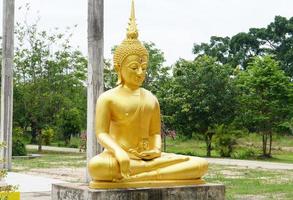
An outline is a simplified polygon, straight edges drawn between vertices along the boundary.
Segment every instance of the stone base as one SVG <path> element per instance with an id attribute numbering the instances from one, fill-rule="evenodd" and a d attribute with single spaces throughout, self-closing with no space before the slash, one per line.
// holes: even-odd
<path id="1" fill-rule="evenodd" d="M 99 190 L 89 189 L 88 185 L 84 184 L 52 184 L 52 200 L 117 200 L 170 200 L 225 200 L 225 186 L 220 184 L 206 184 L 190 186 L 162 187 L 150 188 L 123 189 L 108 189 L 104 190 L 100 189 Z"/>
<path id="2" fill-rule="evenodd" d="M 156 188 L 161 187 L 159 188 L 165 187 L 163 188 L 178 186 L 192 186 L 201 184 L 205 184 L 205 181 L 201 179 L 194 179 L 190 180 L 160 180 L 144 181 L 140 181 L 120 182 L 109 182 L 95 181 L 91 181 L 88 188 L 97 190 L 102 189 L 120 189 L 139 188 Z"/>

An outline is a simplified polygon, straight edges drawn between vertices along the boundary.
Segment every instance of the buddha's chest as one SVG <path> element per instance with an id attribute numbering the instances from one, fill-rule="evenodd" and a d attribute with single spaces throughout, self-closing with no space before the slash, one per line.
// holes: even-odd
<path id="1" fill-rule="evenodd" d="M 118 96 L 112 103 L 111 107 L 112 119 L 117 120 L 123 120 L 134 117 L 138 118 L 143 116 L 143 118 L 147 118 L 150 117 L 153 110 L 154 106 L 153 102 L 148 101 L 147 98 L 142 98 L 138 95 L 136 96 L 127 96 L 129 97 Z"/>

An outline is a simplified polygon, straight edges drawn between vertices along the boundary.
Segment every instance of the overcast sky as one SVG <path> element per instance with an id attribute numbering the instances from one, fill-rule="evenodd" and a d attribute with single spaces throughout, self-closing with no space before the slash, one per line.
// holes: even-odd
<path id="1" fill-rule="evenodd" d="M 274 16 L 279 15 L 289 18 L 293 16 L 293 0 L 135 0 L 137 22 L 140 35 L 140 40 L 154 42 L 165 54 L 166 64 L 173 64 L 178 58 L 193 59 L 192 48 L 194 43 L 208 42 L 211 36 L 215 35 L 220 36 L 232 36 L 237 33 L 242 32 L 247 32 L 250 27 L 265 27 L 274 20 Z M 72 44 L 79 47 L 86 56 L 87 52 L 87 0 L 14 0 L 16 1 L 16 21 L 23 21 L 23 12 L 19 11 L 17 8 L 29 2 L 31 6 L 31 12 L 30 20 L 35 20 L 38 14 L 41 18 L 40 27 L 46 30 L 51 30 L 55 27 L 59 27 L 62 30 L 69 26 L 78 25 L 72 40 Z M 130 0 L 105 0 L 105 23 L 105 58 L 112 58 L 111 49 L 115 44 L 119 44 L 124 38 L 130 12 Z M 0 18 L 2 23 L 3 0 L 0 0 L 0 6 L 1 14 Z M 1 36 L 2 34 L 2 26 L 0 26 Z"/>

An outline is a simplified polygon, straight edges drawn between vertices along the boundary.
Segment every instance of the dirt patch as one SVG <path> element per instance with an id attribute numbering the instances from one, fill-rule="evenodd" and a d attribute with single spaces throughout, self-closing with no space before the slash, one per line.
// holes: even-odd
<path id="1" fill-rule="evenodd" d="M 28 171 L 23 171 L 22 173 L 30 174 L 31 175 L 41 176 L 50 178 L 62 180 L 68 182 L 84 182 L 86 171 L 86 169 L 84 168 L 42 168 L 40 169 L 32 169 Z"/>
<path id="2" fill-rule="evenodd" d="M 235 196 L 236 200 L 267 200 L 268 197 L 267 196 L 257 195 L 244 195 L 238 196 L 239 195 Z"/>
<path id="3" fill-rule="evenodd" d="M 284 199 L 286 195 L 282 193 L 278 193 L 280 194 L 264 195 L 237 195 L 235 196 L 235 200 L 269 200 L 267 199 L 274 200 L 279 200 Z"/>

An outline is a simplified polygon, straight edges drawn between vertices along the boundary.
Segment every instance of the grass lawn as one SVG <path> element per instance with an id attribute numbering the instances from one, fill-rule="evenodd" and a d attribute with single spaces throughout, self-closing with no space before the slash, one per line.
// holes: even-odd
<path id="1" fill-rule="evenodd" d="M 223 183 L 226 187 L 226 199 L 231 200 L 239 199 L 262 200 L 268 199 L 273 200 L 291 200 L 293 196 L 293 170 L 274 170 L 254 169 L 250 169 L 232 166 L 214 165 L 210 165 L 209 172 L 205 178 L 207 182 L 216 183 Z"/>
<path id="2" fill-rule="evenodd" d="M 39 168 L 54 168 L 63 167 L 78 168 L 86 166 L 86 154 L 84 153 L 72 153 L 56 152 L 44 151 L 41 153 L 41 157 L 30 159 L 17 158 L 12 160 L 13 166 L 13 170 L 16 171 L 27 171 Z M 38 154 L 37 150 L 31 150 L 27 153 L 31 153 Z"/>
<path id="3" fill-rule="evenodd" d="M 208 173 L 205 177 L 206 181 L 210 183 L 223 183 L 226 187 L 226 200 L 236 200 L 234 199 L 242 200 L 262 200 L 266 199 L 275 200 L 288 200 L 292 199 L 293 193 L 293 171 L 287 170 L 288 171 L 276 170 L 249 169 L 241 167 L 217 165 L 211 164 Z M 13 170 L 15 171 L 28 173 L 31 172 L 38 172 L 40 176 L 52 176 L 53 179 L 57 176 L 63 180 L 75 182 L 82 179 L 84 175 L 84 169 L 86 165 L 85 153 L 69 153 L 47 152 L 43 152 L 41 157 L 32 159 L 13 159 Z M 80 170 L 76 172 L 68 170 L 64 172 L 63 168 L 78 169 Z M 32 151 L 29 153 L 36 153 L 36 151 Z M 72 178 L 79 177 L 79 179 L 72 179 Z M 65 178 L 72 177 L 69 180 Z"/>
<path id="4" fill-rule="evenodd" d="M 256 160 L 277 162 L 288 163 L 293 163 L 293 136 L 275 137 L 273 141 L 273 148 L 272 152 L 273 158 L 267 159 L 261 159 L 257 157 L 262 154 L 261 153 L 262 148 L 261 143 L 261 137 L 252 133 L 250 137 L 242 138 L 238 140 L 238 145 L 233 153 L 232 158 L 239 159 L 243 159 Z M 179 138 L 174 140 L 170 138 L 167 138 L 166 152 L 170 152 L 177 153 L 188 155 L 201 156 L 206 156 L 206 146 L 204 141 L 200 140 L 193 139 L 185 140 Z M 217 151 L 213 150 L 212 153 L 212 157 L 220 157 Z M 246 155 L 250 152 L 254 153 L 251 155 Z M 287 150 L 283 148 L 283 147 L 290 148 Z"/>

